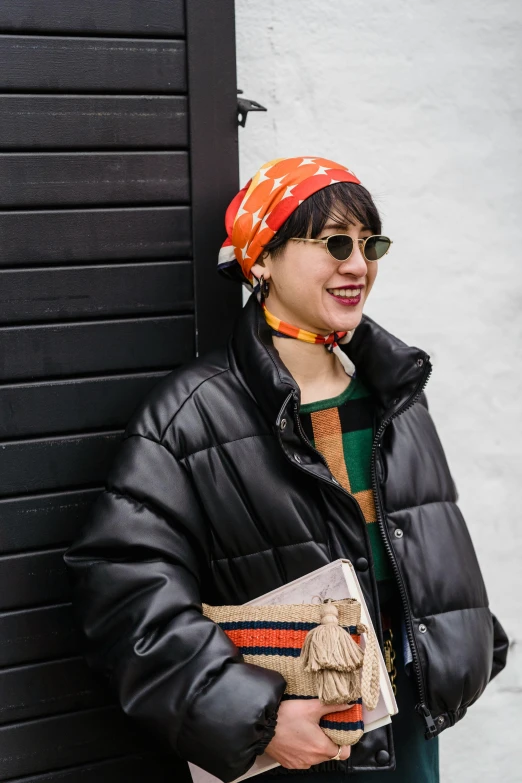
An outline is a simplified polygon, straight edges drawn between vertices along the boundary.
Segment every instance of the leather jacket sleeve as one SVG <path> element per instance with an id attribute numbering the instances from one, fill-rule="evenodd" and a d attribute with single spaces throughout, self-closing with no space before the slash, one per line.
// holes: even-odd
<path id="1" fill-rule="evenodd" d="M 494 638 L 493 663 L 491 673 L 490 680 L 503 670 L 506 664 L 509 645 L 509 640 L 502 626 L 494 614 L 492 614 Z"/>
<path id="2" fill-rule="evenodd" d="M 130 434 L 124 439 L 107 478 L 106 487 L 95 502 L 81 537 L 66 551 L 65 560 L 72 578 L 74 606 L 86 641 L 87 662 L 110 679 L 125 713 L 141 722 L 181 757 L 194 763 L 227 782 L 246 772 L 274 735 L 277 711 L 286 683 L 279 674 L 244 662 L 238 650 L 218 625 L 201 615 L 201 588 L 208 565 L 208 526 L 186 469 L 162 443 L 140 435 Z"/>
<path id="3" fill-rule="evenodd" d="M 495 615 L 491 613 L 493 628 L 493 659 L 489 682 L 505 668 L 506 664 L 509 647 L 509 640 L 501 624 Z M 425 391 L 423 391 L 418 401 L 426 407 L 429 411 L 428 400 Z M 452 476 L 455 498 L 456 503 L 459 496 L 458 489 Z"/>

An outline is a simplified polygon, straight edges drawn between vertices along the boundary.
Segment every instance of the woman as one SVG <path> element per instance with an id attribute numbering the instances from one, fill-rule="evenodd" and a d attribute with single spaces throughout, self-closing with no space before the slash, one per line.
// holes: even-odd
<path id="1" fill-rule="evenodd" d="M 162 737 L 175 752 L 227 782 L 244 773 L 264 749 L 282 765 L 263 779 L 312 769 L 314 781 L 334 781 L 350 772 L 353 781 L 373 770 L 393 770 L 387 781 L 437 781 L 438 775 L 437 735 L 460 719 L 506 662 L 507 638 L 489 609 L 485 587 L 439 439 L 429 414 L 424 389 L 431 370 L 428 354 L 402 342 L 362 313 L 382 258 L 390 247 L 371 196 L 350 169 L 323 158 L 278 159 L 265 165 L 231 203 L 226 216 L 228 238 L 220 256 L 221 272 L 256 285 L 226 347 L 167 375 L 144 400 L 128 424 L 122 445 L 80 540 L 65 555 L 75 584 L 75 602 L 87 642 L 89 664 L 109 676 L 125 712 Z M 388 654 L 400 712 L 389 726 L 367 733 L 354 748 L 336 746 L 319 728 L 321 716 L 333 710 L 316 701 L 282 701 L 285 682 L 277 673 L 245 663 L 228 637 L 201 613 L 201 604 L 241 604 L 342 556 L 354 564 L 382 645 Z"/>

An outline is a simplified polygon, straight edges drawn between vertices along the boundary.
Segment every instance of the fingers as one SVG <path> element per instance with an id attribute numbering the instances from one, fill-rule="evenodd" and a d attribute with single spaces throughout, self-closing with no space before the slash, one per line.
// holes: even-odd
<path id="1" fill-rule="evenodd" d="M 342 745 L 342 749 L 340 759 L 343 760 L 347 760 L 351 753 L 351 746 L 345 746 L 347 745 L 343 746 Z"/>
<path id="2" fill-rule="evenodd" d="M 341 752 L 340 756 L 338 760 L 343 761 L 349 758 L 351 751 L 351 746 L 347 745 L 343 745 L 341 748 Z M 339 749 L 339 746 L 332 743 L 333 750 L 330 756 L 328 756 L 328 760 L 331 760 L 337 753 Z"/>

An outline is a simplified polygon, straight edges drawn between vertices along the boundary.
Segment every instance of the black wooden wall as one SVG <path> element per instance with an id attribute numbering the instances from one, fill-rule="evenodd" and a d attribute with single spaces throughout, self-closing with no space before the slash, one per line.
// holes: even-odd
<path id="1" fill-rule="evenodd" d="M 112 702 L 105 687 L 85 668 L 73 624 L 62 552 L 75 536 L 100 489 L 123 430 L 137 403 L 166 371 L 223 341 L 241 305 L 239 289 L 216 278 L 215 263 L 223 232 L 223 210 L 237 190 L 236 80 L 233 0 L 174 0 L 2 0 L 0 7 L 0 780 L 99 783 L 184 780 L 186 767 L 147 753 L 147 741 Z"/>

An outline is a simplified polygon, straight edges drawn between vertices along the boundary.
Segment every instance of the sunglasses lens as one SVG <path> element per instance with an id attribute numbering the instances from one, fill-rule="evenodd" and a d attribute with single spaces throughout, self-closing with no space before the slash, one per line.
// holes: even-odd
<path id="1" fill-rule="evenodd" d="M 351 237 L 347 235 L 335 235 L 328 237 L 327 246 L 330 253 L 335 259 L 340 261 L 345 260 L 350 256 L 353 246 L 353 241 Z"/>
<path id="2" fill-rule="evenodd" d="M 375 261 L 383 257 L 388 250 L 391 244 L 390 238 L 383 236 L 371 236 L 365 244 L 365 258 L 370 261 Z"/>

